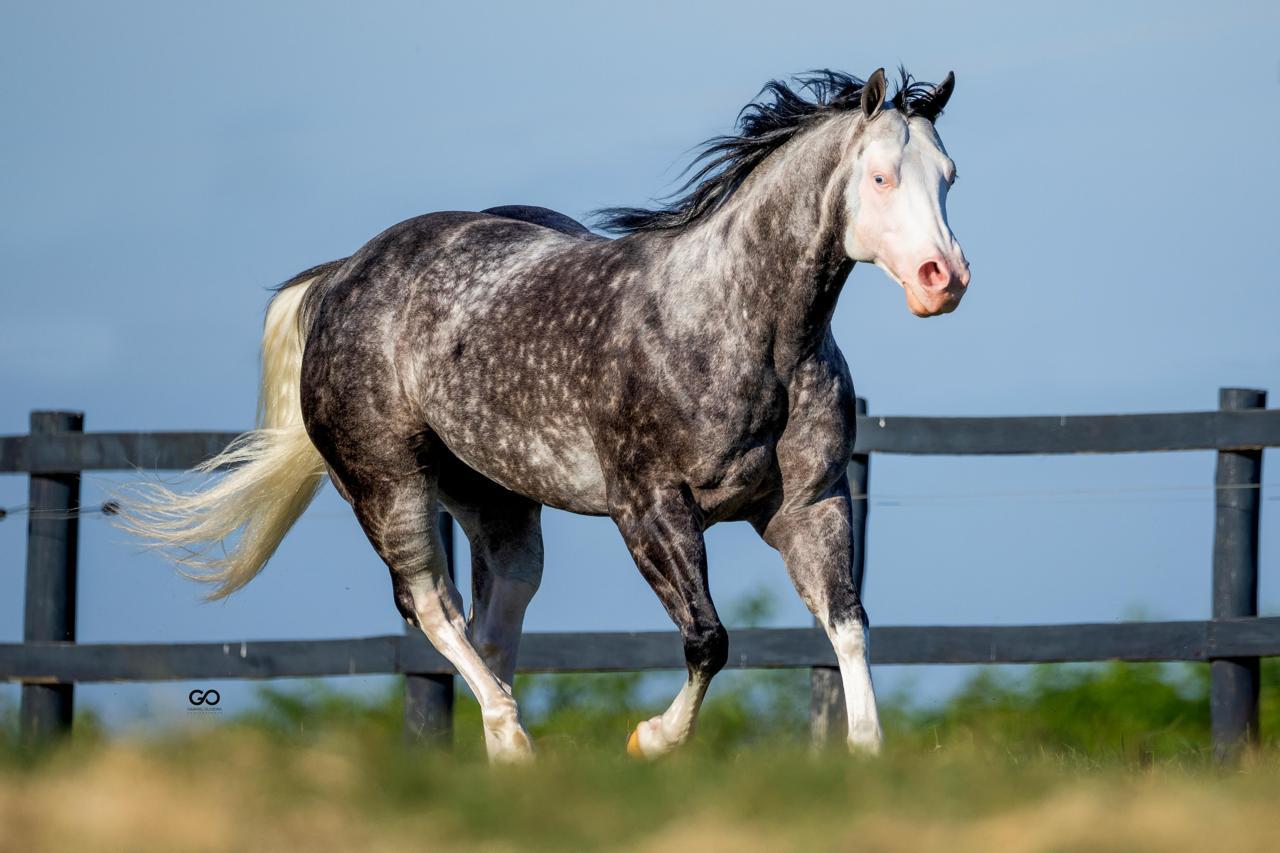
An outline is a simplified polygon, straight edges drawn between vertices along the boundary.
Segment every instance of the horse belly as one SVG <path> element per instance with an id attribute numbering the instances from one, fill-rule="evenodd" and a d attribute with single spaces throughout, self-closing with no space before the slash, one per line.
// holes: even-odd
<path id="1" fill-rule="evenodd" d="M 456 456 L 480 474 L 510 490 L 549 506 L 577 513 L 597 515 L 607 513 L 606 493 L 603 474 L 591 438 L 584 425 L 566 423 L 554 424 L 534 424 L 491 420 L 466 426 L 437 425 L 434 430 Z"/>

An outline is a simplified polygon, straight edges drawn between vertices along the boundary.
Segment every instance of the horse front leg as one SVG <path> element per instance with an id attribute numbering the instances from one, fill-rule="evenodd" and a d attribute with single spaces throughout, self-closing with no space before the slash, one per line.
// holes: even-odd
<path id="1" fill-rule="evenodd" d="M 681 633 L 688 674 L 686 682 L 665 713 L 640 723 L 628 738 L 627 751 L 635 757 L 656 758 L 686 742 L 693 734 L 696 718 L 712 678 L 727 663 L 728 635 L 718 616 L 708 590 L 706 555 L 701 514 L 685 488 L 634 489 L 625 490 L 631 497 L 614 505 L 610 511 L 641 573 L 650 584 Z"/>
<path id="2" fill-rule="evenodd" d="M 790 576 L 803 601 L 824 627 L 836 653 L 846 700 L 848 728 L 847 738 L 850 749 L 875 754 L 881 750 L 882 736 L 869 664 L 866 617 L 852 574 L 853 543 L 847 478 L 843 478 L 823 497 L 805 505 L 781 508 L 757 526 L 765 540 L 781 553 Z"/>

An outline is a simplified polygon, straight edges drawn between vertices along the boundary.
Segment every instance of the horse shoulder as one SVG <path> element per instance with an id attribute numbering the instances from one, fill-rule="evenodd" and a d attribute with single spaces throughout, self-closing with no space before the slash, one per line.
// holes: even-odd
<path id="1" fill-rule="evenodd" d="M 847 365 L 834 340 L 829 338 L 811 358 L 799 364 L 788 385 L 789 417 L 777 444 L 778 463 L 786 481 L 795 483 L 806 492 L 823 493 L 842 476 L 852 452 L 856 425 L 854 389 Z"/>

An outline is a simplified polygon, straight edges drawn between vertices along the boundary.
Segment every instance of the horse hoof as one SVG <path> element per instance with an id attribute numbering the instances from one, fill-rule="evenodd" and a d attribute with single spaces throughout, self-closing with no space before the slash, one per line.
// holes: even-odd
<path id="1" fill-rule="evenodd" d="M 678 746 L 680 742 L 674 742 L 667 739 L 662 730 L 661 717 L 655 717 L 649 720 L 640 722 L 630 735 L 627 744 L 627 753 L 634 758 L 648 760 L 654 760 L 670 752 Z"/>
<path id="2" fill-rule="evenodd" d="M 627 741 L 626 752 L 632 757 L 638 759 L 645 759 L 647 757 L 640 745 L 639 738 L 639 730 L 638 727 L 631 732 Z"/>
<path id="3" fill-rule="evenodd" d="M 503 737 L 486 738 L 490 763 L 494 765 L 524 765 L 533 763 L 535 759 L 535 752 L 532 741 L 522 729 Z"/>
<path id="4" fill-rule="evenodd" d="M 493 752 L 490 756 L 490 763 L 494 765 L 519 766 L 532 764 L 535 760 L 535 754 L 531 748 L 525 747 L 523 748 L 508 748 Z"/>

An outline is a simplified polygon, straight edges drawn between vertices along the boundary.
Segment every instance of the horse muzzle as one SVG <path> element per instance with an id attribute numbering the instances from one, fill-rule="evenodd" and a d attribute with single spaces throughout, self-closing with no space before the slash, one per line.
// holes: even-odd
<path id="1" fill-rule="evenodd" d="M 955 310 L 967 289 L 970 279 L 970 274 L 967 262 L 962 261 L 957 265 L 942 257 L 934 257 L 924 261 L 917 269 L 914 277 L 904 285 L 909 310 L 917 316 L 926 317 L 949 313 Z"/>

